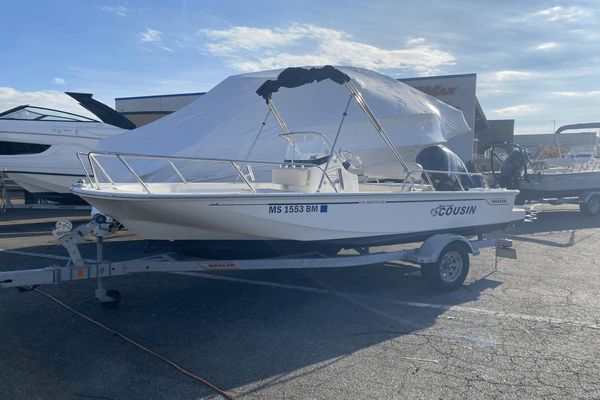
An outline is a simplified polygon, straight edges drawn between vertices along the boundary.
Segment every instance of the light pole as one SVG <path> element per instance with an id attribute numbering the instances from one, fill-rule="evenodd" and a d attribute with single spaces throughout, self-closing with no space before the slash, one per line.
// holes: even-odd
<path id="1" fill-rule="evenodd" d="M 555 140 L 558 151 L 559 157 L 563 158 L 562 157 L 561 150 L 559 142 L 558 136 L 556 133 L 556 120 L 552 120 L 549 122 L 553 122 L 553 132 L 555 136 Z"/>

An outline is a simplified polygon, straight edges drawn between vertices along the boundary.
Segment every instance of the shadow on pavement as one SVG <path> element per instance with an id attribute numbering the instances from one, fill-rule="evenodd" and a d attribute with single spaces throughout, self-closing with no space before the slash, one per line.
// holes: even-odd
<path id="1" fill-rule="evenodd" d="M 437 319 L 447 311 L 445 307 L 476 301 L 482 292 L 502 284 L 485 277 L 453 292 L 437 293 L 428 289 L 413 266 L 395 264 L 336 269 L 245 271 L 213 273 L 217 280 L 170 274 L 141 274 L 106 280 L 106 287 L 121 290 L 124 299 L 117 310 L 107 311 L 99 307 L 93 299 L 94 282 L 81 282 L 42 288 L 80 311 L 125 334 L 226 389 L 231 389 L 256 382 L 263 388 L 285 380 L 301 368 L 305 376 L 323 368 L 330 368 L 350 354 L 397 337 L 416 333 L 435 324 Z M 121 397 L 134 399 L 181 398 L 183 393 L 206 396 L 206 389 L 173 372 L 170 368 L 84 321 L 35 293 L 17 293 L 0 292 L 0 320 L 10 329 L 0 329 L 0 351 L 18 367 L 26 354 L 33 355 L 37 366 L 53 377 L 54 386 L 44 387 L 50 395 L 84 393 L 89 396 Z M 125 259 L 140 256 L 144 241 L 108 243 L 106 253 Z M 145 379 L 157 382 L 166 375 L 168 386 L 131 384 Z M 82 245 L 84 256 L 93 258 L 93 242 Z M 407 302 L 440 304 L 444 307 L 408 307 Z M 26 385 L 30 376 L 17 374 L 12 381 Z M 63 253 L 61 247 L 43 247 L 44 252 Z M 18 249 L 33 252 L 40 251 L 40 246 Z M 217 279 L 231 276 L 239 281 Z"/>

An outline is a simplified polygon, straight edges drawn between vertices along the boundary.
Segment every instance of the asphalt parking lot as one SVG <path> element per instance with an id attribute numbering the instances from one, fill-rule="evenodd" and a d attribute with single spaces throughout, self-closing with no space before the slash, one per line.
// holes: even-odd
<path id="1" fill-rule="evenodd" d="M 482 256 L 472 258 L 471 271 L 464 286 L 450 293 L 436 293 L 427 288 L 414 268 L 396 264 L 343 269 L 286 271 L 251 271 L 202 274 L 149 274 L 112 278 L 106 286 L 120 290 L 124 297 L 118 309 L 107 311 L 98 305 L 93 296 L 95 282 L 87 281 L 40 288 L 74 308 L 133 339 L 242 399 L 376 399 L 463 399 L 467 398 L 530 399 L 600 399 L 600 282 L 599 265 L 600 219 L 590 219 L 569 206 L 550 207 L 534 221 L 510 232 L 519 256 L 518 261 L 501 259 L 495 269 L 492 249 L 483 250 Z M 209 389 L 113 335 L 102 330 L 36 292 L 19 293 L 16 289 L 0 290 L 0 399 L 184 399 L 219 398 Z M 60 261 L 35 254 L 63 256 L 67 253 L 56 245 L 50 232 L 55 220 L 68 217 L 76 224 L 86 221 L 86 212 L 63 211 L 9 210 L 0 217 L 0 270 L 46 266 Z M 124 259 L 142 256 L 145 244 L 126 231 L 106 242 L 106 259 Z M 93 257 L 94 242 L 84 243 L 84 256 Z"/>

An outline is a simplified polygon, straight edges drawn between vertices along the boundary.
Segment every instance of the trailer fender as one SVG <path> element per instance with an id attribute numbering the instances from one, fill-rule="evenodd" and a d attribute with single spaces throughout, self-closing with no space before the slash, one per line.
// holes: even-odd
<path id="1" fill-rule="evenodd" d="M 479 249 L 473 247 L 470 241 L 463 236 L 455 234 L 437 234 L 425 240 L 416 253 L 414 261 L 419 264 L 430 263 L 436 263 L 440 254 L 445 247 L 451 243 L 458 242 L 465 247 L 468 253 L 475 255 L 479 255 Z"/>
<path id="2" fill-rule="evenodd" d="M 592 196 L 596 195 L 600 195 L 600 192 L 594 191 L 590 192 L 587 192 L 583 194 L 579 197 L 579 201 L 577 201 L 581 204 L 584 204 L 588 202 Z"/>

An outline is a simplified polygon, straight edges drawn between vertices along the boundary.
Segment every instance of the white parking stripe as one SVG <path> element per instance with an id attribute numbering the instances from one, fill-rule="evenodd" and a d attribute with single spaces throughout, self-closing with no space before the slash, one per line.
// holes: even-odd
<path id="1" fill-rule="evenodd" d="M 287 284 L 265 281 L 231 277 L 191 272 L 179 272 L 175 274 L 200 278 L 271 287 L 301 291 L 318 294 L 327 294 L 339 296 L 350 299 L 377 301 L 406 307 L 432 309 L 493 316 L 498 318 L 515 319 L 543 323 L 562 325 L 568 325 L 578 327 L 600 330 L 600 324 L 594 321 L 586 321 L 565 319 L 516 313 L 509 313 L 501 311 L 487 310 L 481 308 L 418 302 L 388 299 L 384 298 L 341 292 L 329 289 Z M 0 252 L 12 254 L 46 258 L 60 260 L 70 260 L 70 257 L 41 253 L 29 252 L 14 250 L 0 249 Z M 86 262 L 93 262 L 94 260 L 85 259 Z"/>
<path id="2" fill-rule="evenodd" d="M 415 308 L 420 308 L 488 315 L 501 318 L 522 320 L 536 322 L 564 325 L 569 325 L 591 329 L 600 330 L 600 325 L 594 321 L 586 321 L 563 319 L 551 317 L 539 316 L 517 313 L 510 313 L 473 307 L 427 303 L 409 301 L 389 299 L 364 295 L 341 292 L 326 289 L 265 281 L 246 279 L 200 273 L 181 272 L 176 274 L 209 279 L 226 281 L 295 290 L 320 294 L 328 294 L 359 299 L 374 301 L 382 301 L 391 304 Z"/>

